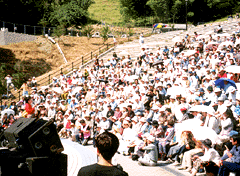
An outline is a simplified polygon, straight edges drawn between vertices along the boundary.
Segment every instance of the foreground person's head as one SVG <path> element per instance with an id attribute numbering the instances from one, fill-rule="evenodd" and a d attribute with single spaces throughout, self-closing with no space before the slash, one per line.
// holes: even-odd
<path id="1" fill-rule="evenodd" d="M 98 155 L 100 155 L 101 154 L 104 159 L 107 160 L 111 160 L 114 155 L 117 151 L 119 146 L 119 141 L 117 137 L 113 134 L 109 132 L 104 132 L 96 137 L 96 146 L 98 150 Z"/>

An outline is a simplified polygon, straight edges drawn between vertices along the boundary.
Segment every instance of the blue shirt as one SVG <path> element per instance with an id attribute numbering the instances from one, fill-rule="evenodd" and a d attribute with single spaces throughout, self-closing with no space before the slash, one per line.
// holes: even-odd
<path id="1" fill-rule="evenodd" d="M 230 152 L 233 156 L 231 159 L 232 162 L 235 163 L 239 163 L 240 165 L 240 146 L 237 147 L 235 144 L 232 149 L 231 148 Z M 221 159 L 221 160 L 225 160 L 225 159 L 229 158 L 227 154 L 225 154 Z"/>
<path id="2" fill-rule="evenodd" d="M 240 115 L 240 106 L 238 105 L 237 104 L 235 111 L 234 112 L 238 115 Z"/>

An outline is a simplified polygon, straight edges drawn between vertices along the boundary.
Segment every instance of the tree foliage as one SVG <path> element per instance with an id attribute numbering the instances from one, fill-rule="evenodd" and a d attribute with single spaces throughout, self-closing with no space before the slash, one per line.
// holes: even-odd
<path id="1" fill-rule="evenodd" d="M 19 1 L 11 0 L 2 0 L 0 3 L 0 20 L 15 23 L 21 24 L 36 25 L 40 24 L 44 26 L 50 25 L 52 26 L 56 26 L 61 24 L 65 24 L 67 26 L 77 25 L 81 25 L 86 23 L 88 18 L 88 7 L 95 2 L 92 0 L 34 0 L 36 1 L 31 0 L 25 1 L 27 0 L 17 0 Z"/>
<path id="2" fill-rule="evenodd" d="M 108 39 L 108 34 L 110 33 L 110 29 L 109 26 L 105 25 L 107 26 L 103 26 L 101 29 L 100 35 L 103 39 L 103 43 L 105 43 Z"/>
<path id="3" fill-rule="evenodd" d="M 239 11 L 240 3 L 238 0 L 201 0 L 203 1 L 195 0 L 188 0 L 186 5 L 186 0 L 126 0 L 120 0 L 122 12 L 124 19 L 128 19 L 128 20 L 132 19 L 136 20 L 139 18 L 149 16 L 153 16 L 158 19 L 159 22 L 164 22 L 166 23 L 172 21 L 179 23 L 185 23 L 186 18 L 186 7 L 187 9 L 187 13 L 188 21 L 194 23 L 201 22 L 205 22 L 215 20 L 222 17 L 226 17 L 228 15 L 233 14 Z"/>

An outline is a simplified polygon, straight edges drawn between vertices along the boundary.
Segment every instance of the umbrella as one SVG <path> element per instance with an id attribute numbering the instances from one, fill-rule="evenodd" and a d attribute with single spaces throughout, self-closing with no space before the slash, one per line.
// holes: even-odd
<path id="1" fill-rule="evenodd" d="M 221 78 L 215 81 L 215 86 L 217 87 L 221 87 L 219 88 L 224 89 L 225 83 L 224 85 L 224 81 L 228 81 L 231 85 L 232 86 L 236 88 L 237 88 L 237 87 L 234 81 L 226 78 Z"/>
<path id="2" fill-rule="evenodd" d="M 177 97 L 176 96 L 176 95 L 180 95 L 185 96 L 186 95 L 186 91 L 185 88 L 184 88 L 180 86 L 173 86 L 167 90 L 167 94 L 173 96 Z"/>
<path id="3" fill-rule="evenodd" d="M 61 92 L 61 87 L 56 87 L 52 88 L 53 91 L 60 94 Z"/>
<path id="4" fill-rule="evenodd" d="M 227 46 L 231 45 L 232 47 L 233 43 L 231 42 L 227 42 L 229 41 L 225 42 L 222 42 L 219 46 L 219 47 L 223 47 L 224 45 Z"/>
<path id="5" fill-rule="evenodd" d="M 15 115 L 15 114 L 14 110 L 10 109 L 5 109 L 5 110 L 1 112 L 3 118 L 3 116 L 6 112 L 7 114 L 8 115 L 12 114 Z"/>
<path id="6" fill-rule="evenodd" d="M 162 23 L 157 23 L 153 25 L 153 28 L 160 28 L 167 27 L 167 25 Z"/>
<path id="7" fill-rule="evenodd" d="M 209 112 L 209 106 L 203 105 L 196 105 L 192 107 L 188 110 L 190 111 L 203 112 Z"/>
<path id="8" fill-rule="evenodd" d="M 198 140 L 202 140 L 207 139 L 207 138 L 211 140 L 213 144 L 217 144 L 221 142 L 220 141 L 215 131 L 208 127 L 203 127 L 199 125 L 203 122 L 201 120 L 195 119 L 188 119 L 190 120 L 186 120 L 181 123 L 176 123 L 175 126 L 175 130 L 177 131 L 176 136 L 177 141 L 180 141 L 180 136 L 183 130 L 184 131 L 190 131 L 192 132 L 195 139 Z M 180 135 L 177 135 L 178 134 Z"/>
<path id="9" fill-rule="evenodd" d="M 236 83 L 237 89 L 238 90 L 240 90 L 240 83 Z"/>
<path id="10" fill-rule="evenodd" d="M 240 66 L 232 65 L 225 68 L 226 73 L 227 72 L 234 73 L 240 73 Z"/>

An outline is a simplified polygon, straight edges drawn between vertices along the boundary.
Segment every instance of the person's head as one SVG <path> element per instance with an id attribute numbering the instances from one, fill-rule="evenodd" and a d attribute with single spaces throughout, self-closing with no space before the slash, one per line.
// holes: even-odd
<path id="1" fill-rule="evenodd" d="M 206 140 L 201 141 L 203 146 L 208 149 L 211 148 L 212 145 L 212 141 L 209 139 L 204 139 Z"/>
<path id="2" fill-rule="evenodd" d="M 31 103 L 32 101 L 31 97 L 26 97 L 25 99 L 26 103 Z"/>
<path id="3" fill-rule="evenodd" d="M 85 126 L 86 123 L 85 120 L 81 119 L 83 120 L 80 120 L 80 124 L 84 126 Z"/>
<path id="4" fill-rule="evenodd" d="M 117 137 L 113 134 L 108 132 L 103 132 L 105 133 L 102 133 L 96 137 L 96 144 L 98 155 L 101 155 L 104 159 L 108 161 L 111 160 L 114 155 L 117 151 L 119 146 L 119 141 Z"/>
<path id="5" fill-rule="evenodd" d="M 232 142 L 232 145 L 238 145 L 239 147 L 240 143 L 240 136 L 238 135 L 234 135 L 230 137 L 230 141 Z"/>

